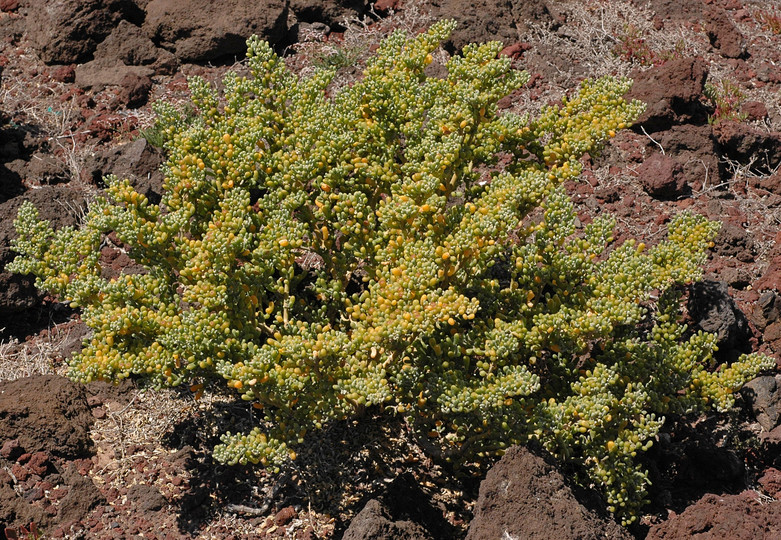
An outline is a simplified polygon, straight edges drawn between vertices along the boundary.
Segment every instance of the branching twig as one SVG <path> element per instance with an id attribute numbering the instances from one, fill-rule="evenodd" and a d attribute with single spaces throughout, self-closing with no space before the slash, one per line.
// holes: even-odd
<path id="1" fill-rule="evenodd" d="M 645 129 L 644 126 L 640 125 L 641 129 L 644 134 L 655 144 L 659 147 L 662 155 L 665 155 L 665 151 L 662 145 L 650 136 Z"/>

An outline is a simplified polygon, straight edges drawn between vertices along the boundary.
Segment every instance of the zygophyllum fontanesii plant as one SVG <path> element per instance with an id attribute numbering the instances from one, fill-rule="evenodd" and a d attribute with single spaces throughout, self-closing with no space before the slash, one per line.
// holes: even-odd
<path id="1" fill-rule="evenodd" d="M 579 175 L 581 155 L 636 119 L 642 104 L 621 99 L 630 82 L 609 77 L 583 83 L 574 95 L 533 119 L 497 112 L 497 101 L 522 85 L 528 76 L 511 68 L 498 43 L 469 46 L 447 62 L 447 78 L 428 77 L 424 70 L 455 24 L 444 20 L 413 39 L 396 32 L 382 44 L 358 83 L 329 96 L 330 70 L 302 79 L 290 73 L 265 41 L 248 40 L 248 77 L 226 76 L 223 97 L 198 77 L 190 81 L 195 118 L 163 103 L 156 108 L 168 155 L 162 201 L 154 205 L 125 181 L 109 177 L 106 196 L 93 202 L 83 227 L 52 232 L 28 203 L 19 212 L 13 271 L 37 275 L 37 284 L 82 308 L 82 318 L 94 331 L 70 365 L 70 375 L 78 381 L 118 380 L 138 374 L 155 385 L 175 385 L 201 378 L 220 378 L 260 411 L 270 427 L 241 434 L 226 433 L 213 455 L 226 463 L 259 462 L 274 468 L 291 458 L 306 432 L 373 406 L 405 416 L 425 448 L 444 459 L 461 460 L 498 455 L 509 445 L 537 439 L 560 458 L 583 467 L 582 480 L 602 486 L 612 511 L 631 522 L 645 497 L 646 474 L 634 457 L 651 446 L 666 414 L 733 405 L 732 393 L 771 362 L 755 354 L 708 372 L 716 342 L 712 335 L 688 332 L 678 321 L 681 286 L 696 279 L 718 225 L 688 213 L 671 220 L 667 240 L 652 249 L 631 241 L 613 245 L 614 220 L 604 216 L 577 232 L 572 204 L 561 184 Z M 146 272 L 102 279 L 98 246 L 112 230 Z"/>

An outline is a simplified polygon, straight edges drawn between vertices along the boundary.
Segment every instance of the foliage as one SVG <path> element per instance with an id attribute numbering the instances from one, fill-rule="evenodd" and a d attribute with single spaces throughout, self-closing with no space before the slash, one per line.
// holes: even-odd
<path id="1" fill-rule="evenodd" d="M 27 526 L 19 526 L 18 528 L 6 527 L 4 531 L 5 537 L 9 540 L 39 540 L 44 538 L 44 536 L 39 530 L 37 526 L 33 521 Z"/>
<path id="2" fill-rule="evenodd" d="M 158 148 L 162 148 L 164 142 L 164 138 L 161 129 L 157 125 L 153 125 L 147 128 L 139 129 L 139 136 L 145 139 L 148 143 L 154 147 Z"/>
<path id="3" fill-rule="evenodd" d="M 361 49 L 357 47 L 347 48 L 349 47 L 329 47 L 325 50 L 318 53 L 312 61 L 312 65 L 319 69 L 339 69 L 352 66 L 356 64 L 361 54 Z"/>
<path id="4" fill-rule="evenodd" d="M 733 405 L 732 393 L 770 361 L 749 355 L 717 371 L 707 371 L 716 344 L 713 335 L 689 332 L 679 322 L 679 290 L 696 278 L 718 225 L 688 213 L 671 220 L 668 239 L 650 250 L 636 241 L 613 245 L 614 219 L 602 216 L 578 232 L 573 206 L 561 183 L 579 176 L 581 156 L 636 119 L 643 106 L 622 98 L 631 83 L 610 77 L 584 82 L 575 94 L 531 119 L 498 111 L 497 101 L 525 83 L 527 74 L 513 70 L 499 43 L 471 45 L 447 62 L 447 78 L 428 78 L 423 71 L 455 23 L 444 21 L 412 39 L 398 31 L 384 42 L 359 81 L 329 97 L 332 70 L 298 80 L 262 40 L 248 40 L 249 78 L 227 75 L 222 99 L 200 78 L 191 79 L 192 100 L 200 115 L 191 120 L 166 103 L 156 106 L 168 157 L 162 202 L 155 206 L 124 181 L 110 178 L 106 197 L 93 203 L 83 229 L 52 232 L 30 204 L 20 209 L 12 271 L 37 274 L 37 285 L 73 302 L 94 332 L 70 363 L 70 376 L 81 381 L 139 376 L 160 386 L 220 377 L 265 417 L 264 425 L 244 434 L 226 433 L 213 455 L 226 463 L 261 463 L 275 469 L 293 457 L 306 432 L 373 407 L 404 415 L 421 444 L 435 456 L 457 463 L 501 454 L 508 445 L 538 439 L 557 456 L 583 468 L 582 481 L 603 486 L 612 509 L 630 521 L 643 501 L 648 478 L 633 458 L 652 444 L 666 414 Z M 112 230 L 145 272 L 103 279 L 99 257 L 100 242 Z"/>
<path id="5" fill-rule="evenodd" d="M 771 32 L 777 35 L 781 34 L 781 11 L 774 9 L 766 9 L 755 12 L 754 15 L 755 19 L 761 23 Z"/>
<path id="6" fill-rule="evenodd" d="M 633 25 L 629 24 L 624 28 L 624 32 L 620 35 L 616 36 L 616 43 L 613 49 L 613 54 L 627 62 L 635 62 L 643 66 L 657 66 L 674 59 L 681 58 L 683 49 L 683 43 L 678 43 L 675 49 L 658 52 L 651 47 L 640 29 Z"/>
<path id="7" fill-rule="evenodd" d="M 745 94 L 736 83 L 724 78 L 719 85 L 711 82 L 706 83 L 704 89 L 704 94 L 711 103 L 714 108 L 714 113 L 708 117 L 709 124 L 716 124 L 722 121 L 744 121 L 748 116 L 740 111 L 741 106 L 745 100 Z"/>
<path id="8" fill-rule="evenodd" d="M 165 141 L 165 137 L 163 131 L 166 127 L 157 120 L 155 123 L 147 128 L 141 129 L 138 130 L 139 136 L 147 141 L 152 146 L 156 148 L 163 148 Z M 196 116 L 197 112 L 192 105 L 186 104 L 183 108 L 182 115 L 185 123 L 191 122 Z"/>
<path id="9" fill-rule="evenodd" d="M 632 25 L 627 25 L 623 34 L 617 37 L 617 42 L 614 48 L 613 53 L 626 61 L 635 61 L 642 65 L 650 65 L 654 64 L 656 54 L 649 45 L 639 29 Z"/>

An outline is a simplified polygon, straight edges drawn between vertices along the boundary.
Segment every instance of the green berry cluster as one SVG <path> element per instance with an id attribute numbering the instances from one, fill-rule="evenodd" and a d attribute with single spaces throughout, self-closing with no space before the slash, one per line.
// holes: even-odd
<path id="1" fill-rule="evenodd" d="M 652 444 L 665 414 L 732 405 L 732 392 L 773 362 L 753 354 L 717 371 L 707 371 L 716 344 L 712 335 L 688 333 L 680 323 L 680 288 L 696 279 L 717 225 L 687 213 L 671 221 L 667 240 L 652 249 L 633 241 L 613 245 L 614 220 L 603 217 L 577 232 L 573 205 L 561 184 L 579 174 L 581 156 L 636 119 L 642 106 L 622 99 L 630 82 L 610 77 L 584 82 L 574 95 L 532 119 L 498 111 L 497 101 L 526 83 L 528 75 L 513 69 L 497 43 L 469 46 L 447 62 L 447 77 L 433 78 L 425 72 L 434 52 L 455 26 L 445 20 L 413 38 L 397 31 L 383 43 L 357 83 L 336 92 L 330 84 L 335 72 L 323 69 L 307 79 L 294 76 L 264 41 L 248 40 L 248 76 L 227 75 L 222 96 L 199 78 L 191 79 L 192 108 L 182 113 L 167 103 L 157 105 L 158 125 L 168 156 L 162 200 L 155 205 L 124 181 L 109 176 L 107 194 L 93 203 L 82 228 L 51 231 L 28 203 L 20 208 L 12 271 L 37 275 L 37 285 L 74 303 L 93 332 L 70 362 L 70 375 L 81 382 L 139 376 L 158 386 L 222 379 L 261 414 L 265 425 L 243 434 L 226 433 L 213 455 L 223 463 L 261 463 L 275 469 L 292 457 L 307 432 L 374 406 L 405 417 L 423 446 L 438 457 L 457 462 L 500 455 L 508 445 L 538 439 L 557 456 L 581 467 L 584 482 L 603 486 L 612 511 L 631 522 L 643 501 L 648 477 L 634 458 Z M 107 279 L 101 276 L 100 246 L 112 231 L 144 271 Z"/>

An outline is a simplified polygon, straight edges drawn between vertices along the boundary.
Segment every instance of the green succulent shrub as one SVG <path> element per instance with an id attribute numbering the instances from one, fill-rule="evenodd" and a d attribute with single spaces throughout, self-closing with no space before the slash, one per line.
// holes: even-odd
<path id="1" fill-rule="evenodd" d="M 37 275 L 37 284 L 82 308 L 82 318 L 93 331 L 70 363 L 70 376 L 78 381 L 120 380 L 137 374 L 157 387 L 220 379 L 258 409 L 266 422 L 248 433 L 225 433 L 213 456 L 225 463 L 261 463 L 275 469 L 293 457 L 306 432 L 372 407 L 389 415 L 403 415 L 425 449 L 435 456 L 458 463 L 500 455 L 508 445 L 538 440 L 558 457 L 581 468 L 581 482 L 601 485 L 612 510 L 630 522 L 644 499 L 647 476 L 634 457 L 651 446 L 666 414 L 732 406 L 734 391 L 772 362 L 755 354 L 713 371 L 714 335 L 688 332 L 679 322 L 681 289 L 696 278 L 718 226 L 687 212 L 670 221 L 668 239 L 651 249 L 631 240 L 615 246 L 613 218 L 600 217 L 579 231 L 572 203 L 561 183 L 579 176 L 579 157 L 636 119 L 643 106 L 622 99 L 631 82 L 609 77 L 583 82 L 575 94 L 533 118 L 498 112 L 497 101 L 523 85 L 528 77 L 499 55 L 500 43 L 470 45 L 448 61 L 446 78 L 428 77 L 425 69 L 438 45 L 455 27 L 448 20 L 411 39 L 399 31 L 384 41 L 358 82 L 330 95 L 331 69 L 303 79 L 291 74 L 265 41 L 248 40 L 248 76 L 227 75 L 222 97 L 198 77 L 190 81 L 195 117 L 162 103 L 156 109 L 168 157 L 162 201 L 153 205 L 126 181 L 109 177 L 105 196 L 94 201 L 82 228 L 52 231 L 28 203 L 19 212 L 12 271 Z M 112 230 L 144 272 L 101 278 L 100 245 Z"/>

